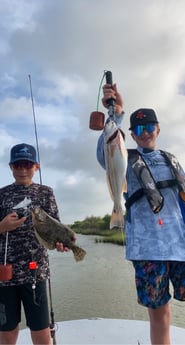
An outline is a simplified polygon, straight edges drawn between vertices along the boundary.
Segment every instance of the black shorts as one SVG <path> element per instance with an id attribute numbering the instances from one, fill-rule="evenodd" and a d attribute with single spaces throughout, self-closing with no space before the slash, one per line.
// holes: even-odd
<path id="1" fill-rule="evenodd" d="M 36 331 L 49 327 L 49 316 L 47 294 L 47 290 L 46 281 L 36 282 L 36 288 L 32 289 L 32 284 L 25 284 L 17 286 L 0 287 L 0 331 L 10 331 L 16 328 L 18 324 L 21 320 L 21 303 L 23 304 L 26 320 L 26 324 L 31 330 Z"/>

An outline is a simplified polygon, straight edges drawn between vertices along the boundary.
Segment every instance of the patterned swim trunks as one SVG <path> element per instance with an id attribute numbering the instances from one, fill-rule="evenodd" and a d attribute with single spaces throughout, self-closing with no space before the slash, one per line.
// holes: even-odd
<path id="1" fill-rule="evenodd" d="M 133 265 L 135 269 L 135 275 L 137 294 L 139 303 L 147 307 L 155 309 L 166 304 L 170 300 L 171 296 L 170 291 L 170 281 L 172 285 L 174 290 L 174 298 L 181 301 L 185 301 L 185 262 L 169 261 L 133 261 Z"/>

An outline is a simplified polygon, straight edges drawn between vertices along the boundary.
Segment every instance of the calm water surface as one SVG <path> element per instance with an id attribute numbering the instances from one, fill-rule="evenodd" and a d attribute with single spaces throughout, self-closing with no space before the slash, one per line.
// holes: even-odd
<path id="1" fill-rule="evenodd" d="M 134 275 L 132 264 L 124 259 L 125 253 L 125 248 L 121 246 L 111 244 L 95 243 L 95 236 L 89 236 L 77 235 L 79 245 L 86 249 L 87 253 L 86 257 L 82 262 L 76 263 L 72 253 L 59 253 L 55 251 L 50 251 L 51 282 L 52 288 L 52 299 L 55 321 L 71 320 L 78 319 L 98 317 L 103 318 L 118 318 L 129 319 L 148 320 L 147 309 L 137 304 L 137 299 L 135 290 Z M 185 327 L 185 304 L 172 299 L 172 324 L 181 327 Z M 22 327 L 26 326 L 23 315 Z"/>

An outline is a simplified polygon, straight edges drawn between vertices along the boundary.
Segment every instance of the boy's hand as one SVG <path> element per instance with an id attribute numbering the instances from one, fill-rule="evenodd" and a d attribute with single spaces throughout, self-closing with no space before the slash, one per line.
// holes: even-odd
<path id="1" fill-rule="evenodd" d="M 69 252 L 71 249 L 66 246 L 64 246 L 64 244 L 60 242 L 57 242 L 56 245 L 56 250 L 62 252 Z M 74 243 L 76 241 L 76 237 L 74 237 Z"/>
<path id="2" fill-rule="evenodd" d="M 115 110 L 116 114 L 121 114 L 123 110 L 123 100 L 121 94 L 118 92 L 116 84 L 115 83 L 112 87 L 110 84 L 105 84 L 103 87 L 103 95 L 102 102 L 104 106 L 104 107 L 108 108 L 107 100 L 113 98 L 115 101 Z"/>
<path id="3" fill-rule="evenodd" d="M 3 219 L 0 223 L 0 233 L 6 232 L 8 231 L 12 231 L 19 227 L 25 222 L 26 218 L 27 217 L 23 217 L 19 219 L 17 214 L 16 212 L 12 212 L 5 217 Z"/>
<path id="4" fill-rule="evenodd" d="M 56 245 L 56 250 L 62 252 L 68 252 L 71 250 L 69 248 L 64 246 L 63 243 L 59 242 L 57 242 Z"/>

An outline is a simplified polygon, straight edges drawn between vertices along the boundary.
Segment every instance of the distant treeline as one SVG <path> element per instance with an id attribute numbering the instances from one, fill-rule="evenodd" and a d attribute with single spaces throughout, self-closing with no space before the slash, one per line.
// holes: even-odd
<path id="1" fill-rule="evenodd" d="M 110 215 L 106 214 L 103 218 L 93 216 L 85 218 L 83 221 L 76 221 L 71 225 L 69 226 L 77 233 L 79 233 L 85 235 L 95 235 L 100 236 L 95 238 L 95 242 L 103 242 L 116 244 L 121 245 L 125 245 L 125 236 L 123 232 L 119 229 L 115 229 L 111 230 L 109 229 L 110 219 Z"/>
<path id="2" fill-rule="evenodd" d="M 75 221 L 71 226 L 71 228 L 77 232 L 83 232 L 83 230 L 86 232 L 92 231 L 90 232 L 93 233 L 93 234 L 100 231 L 101 230 L 108 230 L 109 228 L 110 219 L 110 215 L 106 214 L 103 218 L 99 217 L 91 216 L 92 217 L 87 217 L 82 221 Z"/>

